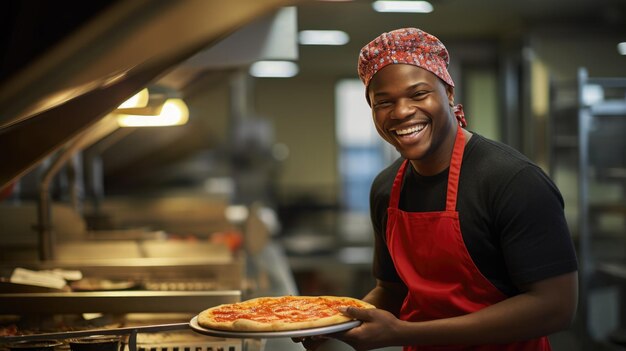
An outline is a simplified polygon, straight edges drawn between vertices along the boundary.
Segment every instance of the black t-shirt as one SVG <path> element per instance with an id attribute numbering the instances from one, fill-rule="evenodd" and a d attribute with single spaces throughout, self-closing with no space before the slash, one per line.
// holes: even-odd
<path id="1" fill-rule="evenodd" d="M 563 211 L 563 199 L 558 189 L 543 171 L 515 149 L 500 143 L 492 141 L 474 133 L 465 148 L 459 182 L 457 205 L 462 236 L 471 257 L 482 274 L 507 296 L 519 294 L 518 286 L 577 270 L 576 256 Z M 373 272 L 376 278 L 385 281 L 401 282 L 387 248 L 385 232 L 390 193 L 393 181 L 403 159 L 398 159 L 376 177 L 372 185 L 370 196 L 371 216 L 375 233 L 375 252 Z M 448 169 L 435 176 L 421 176 L 410 165 L 405 174 L 399 205 L 400 210 L 411 212 L 428 212 L 445 210 Z"/>

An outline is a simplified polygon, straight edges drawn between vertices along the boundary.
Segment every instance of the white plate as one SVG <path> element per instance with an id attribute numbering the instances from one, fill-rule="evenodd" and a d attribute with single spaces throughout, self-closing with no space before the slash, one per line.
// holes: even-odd
<path id="1" fill-rule="evenodd" d="M 304 337 L 308 336 L 329 334 L 343 331 L 351 329 L 360 325 L 362 322 L 358 320 L 351 321 L 334 325 L 321 327 L 284 331 L 275 331 L 244 332 L 240 332 L 210 329 L 200 326 L 197 321 L 197 315 L 189 321 L 191 329 L 199 333 L 211 336 L 230 338 L 285 338 Z"/>

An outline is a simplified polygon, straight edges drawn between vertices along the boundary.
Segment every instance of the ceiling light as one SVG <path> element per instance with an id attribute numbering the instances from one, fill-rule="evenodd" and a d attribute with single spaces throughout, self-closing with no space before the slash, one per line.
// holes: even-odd
<path id="1" fill-rule="evenodd" d="M 617 48 L 620 55 L 626 55 L 626 42 L 622 42 L 617 45 Z"/>
<path id="2" fill-rule="evenodd" d="M 346 45 L 349 41 L 349 37 L 347 33 L 342 31 L 336 30 L 304 30 L 299 32 L 299 43 L 303 45 Z"/>
<path id="3" fill-rule="evenodd" d="M 416 13 L 429 13 L 433 11 L 433 6 L 429 2 L 425 1 L 396 1 L 378 0 L 380 1 L 375 1 L 372 5 L 375 11 L 380 12 L 393 12 Z"/>
<path id="4" fill-rule="evenodd" d="M 189 111 L 186 104 L 182 99 L 176 98 L 169 98 L 160 106 L 154 110 L 155 114 L 118 114 L 118 124 L 122 127 L 156 127 L 182 125 L 187 123 L 189 114 Z"/>
<path id="5" fill-rule="evenodd" d="M 286 61 L 259 61 L 252 64 L 249 71 L 250 74 L 255 77 L 268 78 L 287 78 L 295 76 L 299 70 L 298 66 L 294 62 Z"/>

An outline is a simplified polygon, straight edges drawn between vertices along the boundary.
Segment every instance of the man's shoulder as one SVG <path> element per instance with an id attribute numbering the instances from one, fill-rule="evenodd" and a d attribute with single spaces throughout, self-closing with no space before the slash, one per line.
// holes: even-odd
<path id="1" fill-rule="evenodd" d="M 504 173 L 516 173 L 525 168 L 530 167 L 534 168 L 538 166 L 522 153 L 518 150 L 504 143 L 487 138 L 475 133 L 471 140 L 471 143 L 466 150 L 466 157 L 464 161 L 483 171 L 489 170 L 493 173 L 501 175 Z"/>
<path id="2" fill-rule="evenodd" d="M 483 189 L 493 189 L 494 192 L 503 187 L 516 186 L 535 186 L 539 183 L 552 185 L 553 183 L 548 175 L 543 169 L 520 152 L 512 147 L 500 142 L 478 136 L 475 141 L 475 145 L 464 160 L 461 176 L 466 182 L 475 183 L 471 185 Z"/>
<path id="3" fill-rule="evenodd" d="M 379 172 L 375 178 L 374 182 L 388 181 L 389 179 L 393 182 L 398 171 L 402 165 L 405 159 L 401 157 L 399 157 Z"/>
<path id="4" fill-rule="evenodd" d="M 379 172 L 373 181 L 372 186 L 372 191 L 374 194 L 385 193 L 389 193 L 394 180 L 397 173 L 404 161 L 403 157 L 399 157 L 386 167 Z"/>
<path id="5" fill-rule="evenodd" d="M 476 149 L 477 151 L 481 153 L 481 158 L 490 157 L 503 157 L 511 160 L 515 162 L 531 162 L 522 152 L 505 143 L 487 138 L 474 132 L 471 142 L 471 146 L 470 150 Z"/>

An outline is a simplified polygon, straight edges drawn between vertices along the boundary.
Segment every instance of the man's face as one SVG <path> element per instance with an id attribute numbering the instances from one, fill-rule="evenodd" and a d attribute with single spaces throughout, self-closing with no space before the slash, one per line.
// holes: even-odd
<path id="1" fill-rule="evenodd" d="M 453 144 L 456 128 L 456 120 L 450 108 L 454 98 L 453 88 L 448 86 L 432 73 L 416 66 L 405 64 L 392 64 L 383 68 L 375 74 L 369 86 L 368 95 L 371 103 L 374 122 L 377 130 L 381 137 L 395 147 L 404 158 L 420 162 L 448 162 L 449 154 L 440 146 Z"/>

